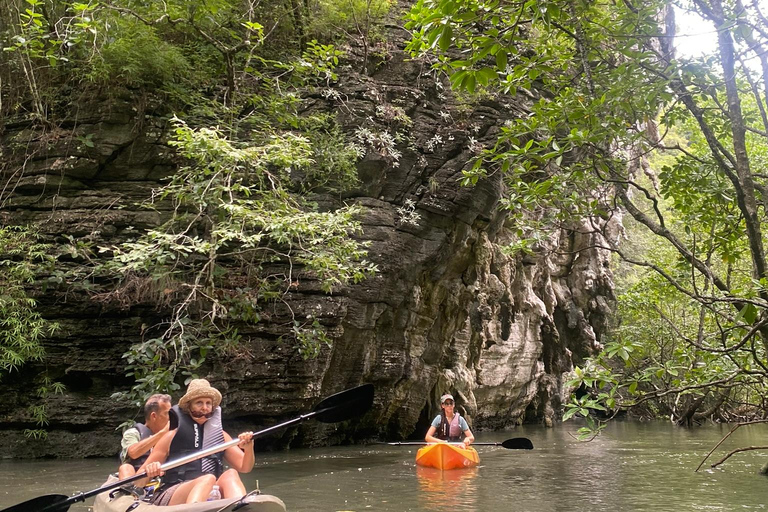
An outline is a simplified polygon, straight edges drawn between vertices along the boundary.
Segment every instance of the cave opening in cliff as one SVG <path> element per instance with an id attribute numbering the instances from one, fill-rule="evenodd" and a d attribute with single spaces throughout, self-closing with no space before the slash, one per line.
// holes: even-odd
<path id="1" fill-rule="evenodd" d="M 432 420 L 430 413 L 430 404 L 427 402 L 421 411 L 413 430 L 406 438 L 413 440 L 418 439 L 420 440 L 424 438 Z"/>

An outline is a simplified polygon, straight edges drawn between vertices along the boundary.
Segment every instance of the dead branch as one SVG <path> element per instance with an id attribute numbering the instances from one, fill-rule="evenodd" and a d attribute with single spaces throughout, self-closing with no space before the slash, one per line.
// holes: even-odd
<path id="1" fill-rule="evenodd" d="M 768 423 L 768 420 L 752 420 L 754 421 L 742 422 L 734 425 L 731 429 L 708 453 L 696 469 L 695 472 L 699 472 L 698 471 L 710 456 L 735 430 L 742 426 L 761 423 Z M 752 447 L 744 449 L 740 449 L 733 451 L 716 463 L 710 467 L 715 467 L 718 465 L 723 463 L 727 458 L 740 451 L 759 449 L 768 449 L 768 447 Z"/>
<path id="2" fill-rule="evenodd" d="M 768 446 L 752 446 L 750 447 L 739 448 L 732 451 L 725 456 L 720 460 L 710 466 L 712 468 L 716 467 L 724 462 L 733 455 L 737 453 L 745 451 L 762 450 L 768 450 Z"/>

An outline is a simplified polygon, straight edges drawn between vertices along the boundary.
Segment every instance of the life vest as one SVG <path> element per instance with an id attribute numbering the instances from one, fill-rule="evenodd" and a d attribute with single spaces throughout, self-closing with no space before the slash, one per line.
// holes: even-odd
<path id="1" fill-rule="evenodd" d="M 171 408 L 171 418 L 174 414 L 178 422 L 178 426 L 169 450 L 168 460 L 175 460 L 215 445 L 224 442 L 223 430 L 221 423 L 221 407 L 216 407 L 213 416 L 202 425 L 195 422 L 189 414 L 180 410 L 177 405 Z M 218 478 L 222 472 L 222 452 L 208 456 L 168 470 L 163 478 L 164 485 L 171 485 L 178 482 L 192 480 L 205 474 L 213 474 Z"/>
<path id="2" fill-rule="evenodd" d="M 149 456 L 151 450 L 149 450 L 138 458 L 134 459 L 130 458 L 126 453 L 126 462 L 130 464 L 137 470 L 139 469 Z M 132 427 L 137 429 L 140 434 L 140 442 L 148 438 L 152 435 L 152 431 L 145 425 L 141 423 L 135 423 Z"/>
<path id="3" fill-rule="evenodd" d="M 453 442 L 460 441 L 462 433 L 459 420 L 460 416 L 458 413 L 455 413 L 452 421 L 448 422 L 446 416 L 442 414 L 440 415 L 441 419 L 441 423 L 436 432 L 435 436 L 439 439 Z"/>

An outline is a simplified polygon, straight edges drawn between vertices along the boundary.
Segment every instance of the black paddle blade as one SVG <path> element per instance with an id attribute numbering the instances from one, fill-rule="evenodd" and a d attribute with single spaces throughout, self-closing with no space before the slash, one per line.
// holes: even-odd
<path id="1" fill-rule="evenodd" d="M 372 405 L 374 394 L 374 386 L 371 384 L 366 384 L 334 394 L 323 400 L 316 406 L 312 414 L 316 415 L 314 418 L 323 423 L 334 423 L 344 421 L 361 415 L 368 411 Z"/>
<path id="2" fill-rule="evenodd" d="M 514 438 L 508 439 L 502 442 L 501 446 L 507 449 L 521 449 L 530 450 L 534 448 L 533 443 L 527 438 L 521 437 L 519 438 Z"/>
<path id="3" fill-rule="evenodd" d="M 40 496 L 2 510 L 1 512 L 39 512 L 44 510 L 59 511 L 64 512 L 68 510 L 70 503 L 64 504 L 62 502 L 69 500 L 68 496 L 57 494 L 51 494 L 49 495 Z M 60 502 L 61 506 L 57 506 Z"/>

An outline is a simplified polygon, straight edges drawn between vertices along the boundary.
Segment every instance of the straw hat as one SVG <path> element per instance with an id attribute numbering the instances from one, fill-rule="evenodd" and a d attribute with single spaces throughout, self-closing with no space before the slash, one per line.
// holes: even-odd
<path id="1" fill-rule="evenodd" d="M 221 393 L 216 389 L 212 387 L 206 379 L 194 379 L 189 384 L 186 394 L 179 400 L 178 404 L 181 409 L 187 410 L 190 403 L 199 398 L 204 397 L 211 398 L 214 409 L 220 405 L 222 398 Z"/>

